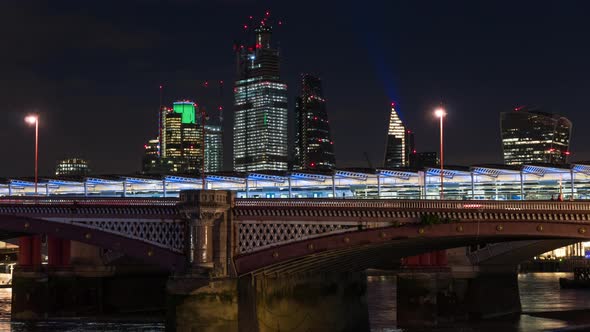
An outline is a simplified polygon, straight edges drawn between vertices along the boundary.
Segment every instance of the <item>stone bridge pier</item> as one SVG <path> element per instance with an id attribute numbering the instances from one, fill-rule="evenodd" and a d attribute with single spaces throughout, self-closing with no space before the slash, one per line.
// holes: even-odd
<path id="1" fill-rule="evenodd" d="M 235 277 L 236 274 L 232 263 L 234 248 L 233 240 L 234 236 L 232 222 L 232 209 L 235 203 L 235 192 L 228 191 L 200 190 L 190 190 L 181 192 L 180 197 L 179 209 L 187 220 L 185 234 L 185 253 L 188 261 L 189 275 L 199 274 L 207 278 L 218 278 Z"/>
<path id="2" fill-rule="evenodd" d="M 166 331 L 192 332 L 190 331 L 217 332 L 307 331 L 313 332 L 336 331 L 370 331 L 366 294 L 367 282 L 365 273 L 330 273 L 326 274 L 302 275 L 288 277 L 256 276 L 245 276 L 238 278 L 232 278 L 203 280 L 201 285 L 188 281 L 183 285 L 181 280 L 176 279 L 173 286 L 170 282 L 168 288 L 169 294 L 166 327 Z"/>
<path id="3" fill-rule="evenodd" d="M 366 275 L 362 273 L 320 273 L 280 276 L 253 274 L 238 276 L 233 263 L 234 255 L 238 254 L 235 230 L 232 221 L 232 211 L 236 194 L 228 191 L 203 191 L 195 190 L 181 192 L 180 209 L 188 219 L 186 241 L 188 268 L 185 274 L 171 277 L 168 283 L 167 331 L 222 331 L 226 332 L 293 331 L 369 331 L 369 323 L 366 296 Z"/>

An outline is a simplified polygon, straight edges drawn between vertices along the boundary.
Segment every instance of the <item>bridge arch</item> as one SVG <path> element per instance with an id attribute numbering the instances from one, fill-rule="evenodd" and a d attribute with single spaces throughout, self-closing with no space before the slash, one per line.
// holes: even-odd
<path id="1" fill-rule="evenodd" d="M 250 253 L 236 256 L 234 262 L 238 274 L 290 274 L 302 272 L 327 271 L 346 271 L 363 270 L 374 266 L 380 262 L 396 259 L 436 250 L 460 247 L 481 243 L 491 243 L 524 240 L 577 240 L 581 241 L 590 239 L 590 226 L 584 223 L 545 220 L 536 222 L 529 221 L 507 220 L 496 222 L 460 222 L 430 225 L 409 224 L 398 226 L 348 232 L 318 237 L 281 245 Z"/>
<path id="2" fill-rule="evenodd" d="M 147 263 L 162 267 L 171 271 L 183 271 L 186 264 L 186 259 L 184 254 L 134 238 L 132 238 L 95 228 L 85 227 L 79 224 L 60 222 L 24 216 L 0 215 L 0 235 L 3 239 L 12 238 L 25 235 L 32 235 L 43 234 L 62 239 L 75 241 L 107 249 L 118 251 Z"/>

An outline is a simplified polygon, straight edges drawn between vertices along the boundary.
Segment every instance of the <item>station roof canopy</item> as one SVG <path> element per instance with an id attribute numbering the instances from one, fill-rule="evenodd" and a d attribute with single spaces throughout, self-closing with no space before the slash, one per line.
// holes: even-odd
<path id="1" fill-rule="evenodd" d="M 583 162 L 579 162 L 573 163 L 570 165 L 572 170 L 577 173 L 582 173 L 590 176 L 590 161 L 585 161 Z"/>
<path id="2" fill-rule="evenodd" d="M 162 183 L 162 179 L 158 178 L 151 177 L 137 176 L 123 176 L 120 178 L 126 182 L 126 183 L 147 184 L 157 184 Z"/>
<path id="3" fill-rule="evenodd" d="M 87 177 L 85 181 L 90 184 L 122 184 L 123 180 L 118 176 L 114 176 L 102 175 L 104 176 Z"/>
<path id="4" fill-rule="evenodd" d="M 408 180 L 413 177 L 417 177 L 419 176 L 419 172 L 414 170 L 406 169 L 376 169 L 377 173 L 381 176 L 388 177 L 393 177 L 404 180 Z"/>
<path id="5" fill-rule="evenodd" d="M 469 167 L 461 166 L 444 166 L 443 173 L 443 177 L 451 179 L 457 176 L 470 176 L 471 174 Z M 440 176 L 441 172 L 441 168 L 427 167 L 425 171 L 427 175 L 431 175 Z"/>
<path id="6" fill-rule="evenodd" d="M 317 182 L 324 182 L 332 177 L 332 175 L 327 173 L 310 172 L 306 171 L 294 171 L 289 174 L 289 177 L 293 180 L 299 180 Z"/>
<path id="7" fill-rule="evenodd" d="M 202 181 L 202 179 L 200 178 L 188 177 L 184 176 L 172 175 L 167 175 L 162 177 L 162 179 L 169 183 L 198 183 Z M 207 177 L 208 181 L 209 177 Z"/>
<path id="8" fill-rule="evenodd" d="M 288 177 L 285 172 L 275 172 L 269 171 L 271 172 L 256 172 L 248 173 L 247 176 L 248 180 L 263 181 L 279 183 L 285 183 L 288 179 Z"/>
<path id="9" fill-rule="evenodd" d="M 542 177 L 547 174 L 557 174 L 570 173 L 570 169 L 569 165 L 563 165 L 563 166 L 551 164 L 526 164 L 522 166 L 522 172 L 528 174 L 533 174 Z"/>
<path id="10" fill-rule="evenodd" d="M 483 164 L 479 165 L 475 165 L 470 167 L 471 171 L 475 174 L 485 175 L 496 178 L 501 175 L 513 175 L 520 174 L 521 170 L 520 166 L 507 165 L 497 164 Z"/>
<path id="11" fill-rule="evenodd" d="M 334 177 L 338 178 L 353 179 L 362 181 L 366 181 L 370 175 L 374 175 L 375 174 L 375 170 L 373 169 L 359 168 L 352 168 L 348 169 L 342 169 L 334 170 Z"/>
<path id="12" fill-rule="evenodd" d="M 210 182 L 225 182 L 243 184 L 246 182 L 246 173 L 238 172 L 217 172 L 213 173 L 209 173 L 206 177 L 207 181 Z"/>
<path id="13" fill-rule="evenodd" d="M 30 187 L 34 187 L 35 183 L 34 178 L 17 178 L 13 179 L 10 179 L 9 182 L 11 186 Z M 45 185 L 48 181 L 45 179 L 41 179 L 40 177 L 37 182 L 38 185 L 41 184 Z"/>

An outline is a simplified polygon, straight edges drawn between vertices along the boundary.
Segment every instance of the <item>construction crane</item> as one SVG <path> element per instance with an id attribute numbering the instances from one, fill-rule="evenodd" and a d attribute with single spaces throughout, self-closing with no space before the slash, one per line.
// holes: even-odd
<path id="1" fill-rule="evenodd" d="M 369 168 L 372 169 L 373 169 L 373 166 L 371 162 L 367 152 L 365 150 L 364 155 L 366 160 Z"/>

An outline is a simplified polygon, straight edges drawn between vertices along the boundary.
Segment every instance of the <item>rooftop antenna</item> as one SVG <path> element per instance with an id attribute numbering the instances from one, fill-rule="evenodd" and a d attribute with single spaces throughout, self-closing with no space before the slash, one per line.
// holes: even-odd
<path id="1" fill-rule="evenodd" d="M 219 118 L 220 126 L 223 122 L 223 105 L 222 107 L 223 101 L 223 94 L 224 82 L 225 81 L 221 80 L 219 82 L 219 97 L 218 95 L 219 101 L 218 109 L 219 111 Z"/>
<path id="2" fill-rule="evenodd" d="M 162 116 L 163 108 L 163 86 L 161 83 L 159 86 L 159 100 L 158 121 L 158 149 L 157 153 L 158 157 L 161 157 L 161 144 L 163 132 L 162 124 L 163 122 Z"/>

